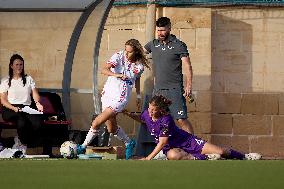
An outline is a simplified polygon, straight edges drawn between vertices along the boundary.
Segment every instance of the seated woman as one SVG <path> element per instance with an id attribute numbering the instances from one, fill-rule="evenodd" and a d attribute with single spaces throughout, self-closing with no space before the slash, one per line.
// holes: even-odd
<path id="1" fill-rule="evenodd" d="M 5 121 L 15 122 L 17 127 L 18 137 L 19 138 L 15 137 L 15 143 L 14 147 L 22 150 L 25 155 L 26 149 L 26 145 L 35 143 L 37 140 L 39 135 L 39 131 L 41 124 L 41 115 L 37 115 L 29 114 L 22 112 L 21 109 L 26 106 L 30 106 L 32 101 L 31 98 L 31 94 L 35 102 L 36 106 L 39 111 L 43 111 L 43 107 L 40 102 L 40 97 L 38 92 L 35 86 L 35 82 L 31 76 L 25 74 L 24 65 L 24 60 L 19 54 L 15 54 L 11 56 L 9 66 L 9 75 L 1 80 L 0 88 L 1 100 L 1 104 L 3 104 L 3 111 L 2 116 Z"/>
<path id="2" fill-rule="evenodd" d="M 198 160 L 215 159 L 219 159 L 220 157 L 228 159 L 251 160 L 256 160 L 261 158 L 261 155 L 257 153 L 253 153 L 245 154 L 239 152 L 232 149 L 227 149 L 214 145 L 199 138 L 189 133 L 184 131 L 177 127 L 172 117 L 169 113 L 169 106 L 172 102 L 160 95 L 158 96 L 154 96 L 150 101 L 148 110 L 146 110 L 142 113 L 140 117 L 125 110 L 123 113 L 136 120 L 146 124 L 147 129 L 155 138 L 157 144 L 153 151 L 146 157 L 141 160 L 152 160 L 162 149 L 168 160 L 191 160 L 195 159 Z"/>

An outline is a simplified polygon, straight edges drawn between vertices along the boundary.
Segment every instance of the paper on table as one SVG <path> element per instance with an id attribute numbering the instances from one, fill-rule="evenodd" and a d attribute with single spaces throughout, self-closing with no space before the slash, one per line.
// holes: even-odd
<path id="1" fill-rule="evenodd" d="M 28 107 L 30 106 L 26 106 L 20 110 L 23 112 L 25 112 L 29 114 L 43 114 L 43 112 L 41 112 L 32 108 Z"/>

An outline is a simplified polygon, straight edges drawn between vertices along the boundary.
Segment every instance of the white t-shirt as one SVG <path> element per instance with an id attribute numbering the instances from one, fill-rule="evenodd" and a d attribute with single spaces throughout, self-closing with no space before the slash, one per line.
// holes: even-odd
<path id="1" fill-rule="evenodd" d="M 17 79 L 17 80 L 13 79 L 11 80 L 11 84 L 10 88 L 8 84 L 9 80 L 9 77 L 7 76 L 1 80 L 0 89 L 0 93 L 8 92 L 8 99 L 9 103 L 13 104 L 17 104 L 30 105 L 31 103 L 31 95 L 32 89 L 36 88 L 35 87 L 35 83 L 32 77 L 30 76 L 26 76 L 26 83 L 24 87 L 23 84 L 22 78 Z"/>

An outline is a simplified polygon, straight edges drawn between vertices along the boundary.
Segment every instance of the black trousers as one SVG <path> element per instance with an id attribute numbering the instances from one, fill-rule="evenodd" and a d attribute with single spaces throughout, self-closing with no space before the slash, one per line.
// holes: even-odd
<path id="1" fill-rule="evenodd" d="M 42 119 L 42 115 L 26 114 L 28 113 L 22 112 L 14 112 L 14 111 L 7 108 L 3 107 L 3 111 L 2 116 L 3 120 L 11 122 L 14 122 L 16 125 L 19 138 L 22 143 L 30 146 L 34 146 L 42 141 L 39 141 L 40 137 L 40 129 L 43 121 Z M 23 105 L 13 105 L 21 108 L 25 106 Z"/>

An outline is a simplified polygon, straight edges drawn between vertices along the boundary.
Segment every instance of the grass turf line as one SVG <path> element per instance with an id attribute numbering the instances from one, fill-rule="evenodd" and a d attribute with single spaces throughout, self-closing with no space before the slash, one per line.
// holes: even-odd
<path id="1" fill-rule="evenodd" d="M 222 161 L 131 161 L 119 160 L 115 161 L 107 160 L 66 160 L 62 159 L 50 161 L 51 160 L 34 160 L 17 159 L 12 160 L 0 160 L 0 189 L 10 188 L 8 189 L 16 188 L 31 189 L 36 188 L 44 189 L 46 188 L 51 189 L 55 188 L 82 189 L 92 188 L 97 189 L 111 188 L 122 189 L 174 188 L 179 188 L 181 187 L 199 189 L 206 188 L 212 189 L 217 188 L 241 189 L 239 188 L 255 188 L 259 189 L 264 188 L 282 189 L 284 185 L 284 161 L 279 160 L 251 161 L 228 161 L 230 160 Z"/>

